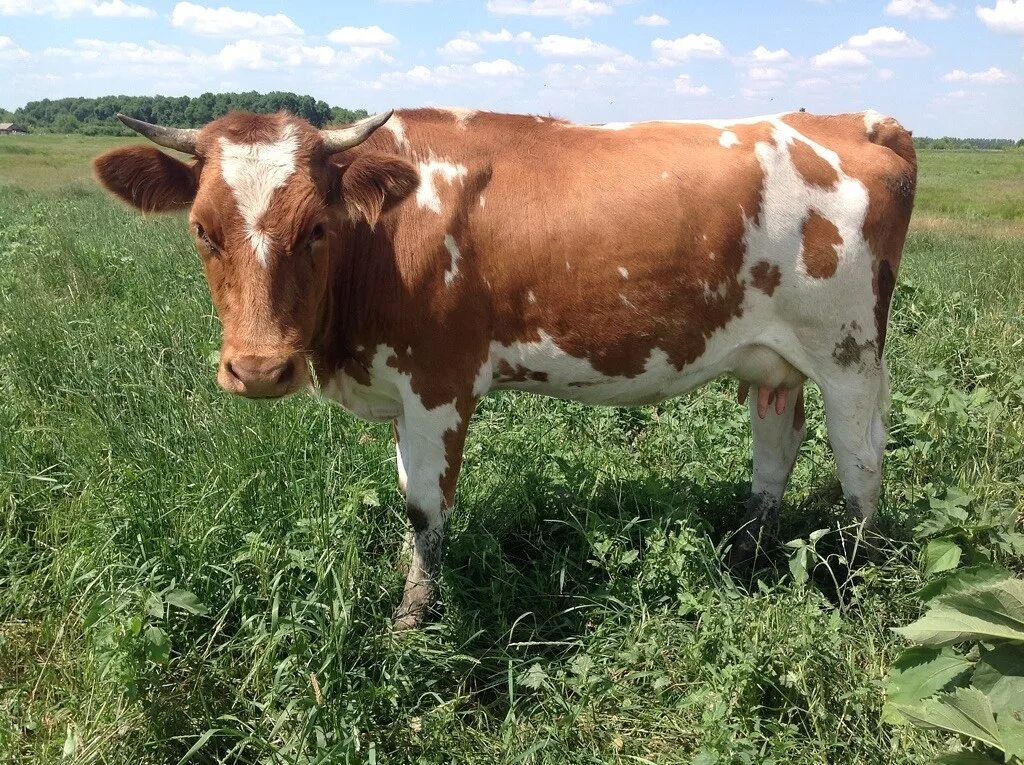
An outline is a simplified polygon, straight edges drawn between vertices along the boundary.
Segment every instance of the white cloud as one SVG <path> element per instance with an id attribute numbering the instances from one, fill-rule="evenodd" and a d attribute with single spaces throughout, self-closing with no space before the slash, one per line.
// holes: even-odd
<path id="1" fill-rule="evenodd" d="M 847 46 L 870 55 L 902 57 L 922 56 L 928 54 L 929 50 L 927 46 L 903 32 L 892 27 L 884 26 L 870 29 L 865 34 L 851 36 L 847 42 Z"/>
<path id="2" fill-rule="evenodd" d="M 462 86 L 482 84 L 491 79 L 500 77 L 509 78 L 525 74 L 525 69 L 506 59 L 499 59 L 492 61 L 482 61 L 466 66 L 460 64 L 442 65 L 431 68 L 424 65 L 417 65 L 405 71 L 383 73 L 370 87 L 378 89 L 409 85 L 424 86 L 443 86 L 457 84 Z"/>
<path id="3" fill-rule="evenodd" d="M 437 50 L 443 55 L 454 57 L 464 57 L 479 54 L 482 50 L 481 46 L 476 42 L 471 40 L 460 38 L 456 38 L 449 41 Z"/>
<path id="4" fill-rule="evenodd" d="M 883 68 L 878 70 L 877 74 L 879 81 L 886 81 L 891 80 L 894 76 L 894 71 L 887 68 Z"/>
<path id="5" fill-rule="evenodd" d="M 676 92 L 690 96 L 703 96 L 711 93 L 711 89 L 705 85 L 694 85 L 690 76 L 686 74 L 681 74 L 675 78 L 674 83 Z"/>
<path id="6" fill-rule="evenodd" d="M 938 5 L 932 0 L 891 0 L 885 8 L 885 13 L 890 16 L 914 18 L 922 18 L 934 20 L 948 20 L 955 14 L 955 7 L 951 5 Z"/>
<path id="7" fill-rule="evenodd" d="M 634 24 L 641 26 L 654 27 L 661 26 L 665 26 L 670 23 L 668 19 L 657 14 L 650 14 L 652 15 L 640 16 L 635 19 Z"/>
<path id="8" fill-rule="evenodd" d="M 139 18 L 153 17 L 157 14 L 150 8 L 141 5 L 126 3 L 122 0 L 108 0 L 102 3 L 95 0 L 0 0 L 0 15 L 40 15 L 64 18 L 79 14 L 110 18 L 116 17 Z"/>
<path id="9" fill-rule="evenodd" d="M 780 62 L 790 59 L 791 55 L 788 50 L 784 49 L 771 50 L 762 45 L 754 49 L 749 55 L 755 61 L 768 63 L 769 62 Z"/>
<path id="10" fill-rule="evenodd" d="M 21 48 L 15 43 L 13 39 L 7 36 L 0 36 L 0 62 L 15 61 L 27 60 L 31 56 L 27 51 Z"/>
<path id="11" fill-rule="evenodd" d="M 850 66 L 866 66 L 870 64 L 870 60 L 860 51 L 841 46 L 837 46 L 827 51 L 817 55 L 812 58 L 813 65 L 818 68 L 826 68 Z"/>
<path id="12" fill-rule="evenodd" d="M 170 17 L 172 25 L 195 34 L 210 36 L 272 37 L 294 35 L 302 35 L 302 30 L 285 14 L 263 15 L 248 11 L 239 11 L 226 6 L 216 8 L 198 5 L 188 2 L 180 2 L 175 5 Z"/>
<path id="13" fill-rule="evenodd" d="M 983 23 L 994 31 L 1015 34 L 1024 34 L 1024 0 L 996 0 L 995 6 L 991 8 L 982 6 L 976 6 L 976 14 Z"/>
<path id="14" fill-rule="evenodd" d="M 560 35 L 550 35 L 542 38 L 535 46 L 535 50 L 542 55 L 558 57 L 576 57 L 611 58 L 622 54 L 618 50 L 605 44 L 595 42 L 588 38 L 579 38 Z"/>
<path id="15" fill-rule="evenodd" d="M 993 66 L 986 70 L 970 73 L 961 69 L 954 70 L 944 75 L 941 79 L 946 82 L 964 82 L 987 83 L 997 83 L 1010 81 L 1013 78 L 1009 72 Z"/>
<path id="16" fill-rule="evenodd" d="M 514 34 L 503 27 L 500 31 L 496 32 L 484 31 L 473 33 L 466 31 L 460 32 L 457 39 L 487 44 L 494 43 L 509 43 L 511 42 L 532 44 L 537 42 L 537 38 L 530 32 L 522 32 Z"/>
<path id="17" fill-rule="evenodd" d="M 335 29 L 328 34 L 328 40 L 336 44 L 366 47 L 390 47 L 398 44 L 398 38 L 375 25 L 368 27 L 354 27 L 348 26 Z"/>
<path id="18" fill-rule="evenodd" d="M 820 77 L 816 77 L 799 80 L 796 84 L 798 88 L 812 90 L 819 90 L 831 86 L 832 84 L 828 79 Z"/>
<path id="19" fill-rule="evenodd" d="M 753 67 L 747 72 L 750 79 L 764 82 L 773 81 L 778 81 L 782 80 L 784 75 L 780 69 L 772 67 Z"/>
<path id="20" fill-rule="evenodd" d="M 691 34 L 671 40 L 658 38 L 651 42 L 651 47 L 657 56 L 660 63 L 670 64 L 694 58 L 716 58 L 725 55 L 725 47 L 719 40 L 706 34 Z"/>
<path id="21" fill-rule="evenodd" d="M 174 46 L 152 41 L 143 44 L 132 42 L 112 42 L 94 39 L 75 39 L 71 47 L 48 48 L 43 51 L 43 55 L 70 59 L 82 62 L 96 62 L 104 64 L 123 65 L 127 64 L 157 67 L 164 67 L 170 65 L 197 64 L 202 63 L 204 59 L 203 55 Z"/>
<path id="22" fill-rule="evenodd" d="M 369 60 L 387 63 L 394 62 L 390 56 L 377 48 L 365 47 L 354 47 L 345 51 L 322 45 L 285 44 L 260 40 L 243 39 L 225 46 L 216 56 L 216 62 L 224 69 L 229 71 L 238 69 L 261 70 L 294 69 L 312 67 L 338 69 L 349 69 Z"/>
<path id="23" fill-rule="evenodd" d="M 607 3 L 594 0 L 488 0 L 487 9 L 493 13 L 503 15 L 518 15 L 544 17 L 558 17 L 574 22 L 585 21 L 592 17 L 612 14 L 613 10 Z"/>
<path id="24" fill-rule="evenodd" d="M 126 3 L 121 0 L 110 0 L 107 2 L 101 2 L 92 6 L 91 10 L 92 14 L 98 17 L 113 18 L 117 17 L 126 18 L 145 18 L 152 17 L 156 15 L 155 11 L 147 7 L 139 5 Z"/>
<path id="25" fill-rule="evenodd" d="M 513 76 L 521 74 L 526 70 L 521 67 L 506 59 L 499 59 L 489 62 L 484 61 L 475 63 L 470 67 L 476 74 L 489 77 L 498 77 Z"/>

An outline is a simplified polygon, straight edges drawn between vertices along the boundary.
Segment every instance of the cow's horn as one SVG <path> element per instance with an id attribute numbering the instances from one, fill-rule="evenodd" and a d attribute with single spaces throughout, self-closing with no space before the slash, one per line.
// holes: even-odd
<path id="1" fill-rule="evenodd" d="M 321 133 L 326 153 L 333 153 L 340 152 L 358 145 L 368 139 L 372 133 L 382 125 L 391 117 L 393 110 L 389 110 L 368 117 L 358 121 L 344 128 L 329 130 L 322 130 Z"/>
<path id="2" fill-rule="evenodd" d="M 125 126 L 147 138 L 158 145 L 192 155 L 196 155 L 196 146 L 199 129 L 186 129 L 167 127 L 149 123 L 118 113 L 117 117 Z"/>

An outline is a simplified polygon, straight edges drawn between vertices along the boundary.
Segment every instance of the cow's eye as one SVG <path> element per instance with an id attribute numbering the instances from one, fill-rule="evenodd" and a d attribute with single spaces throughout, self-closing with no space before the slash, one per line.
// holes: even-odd
<path id="1" fill-rule="evenodd" d="M 217 247 L 206 232 L 202 225 L 197 223 L 195 226 L 195 236 L 207 249 L 212 254 L 217 254 L 219 251 Z"/>
<path id="2" fill-rule="evenodd" d="M 324 239 L 326 235 L 326 230 L 323 224 L 316 224 L 311 230 L 307 240 L 312 244 L 318 243 Z"/>

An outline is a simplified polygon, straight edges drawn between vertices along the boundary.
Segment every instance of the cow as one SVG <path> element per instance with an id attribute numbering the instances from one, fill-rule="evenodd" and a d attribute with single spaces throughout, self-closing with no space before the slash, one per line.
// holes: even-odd
<path id="1" fill-rule="evenodd" d="M 873 111 L 822 117 L 802 111 L 748 119 L 581 124 L 548 117 L 426 107 L 382 113 L 341 128 L 319 130 L 295 116 L 232 113 L 197 129 L 169 128 L 118 115 L 125 125 L 156 143 L 194 158 L 187 162 L 147 145 L 118 148 L 94 159 L 95 175 L 109 191 L 144 212 L 185 210 L 224 332 L 217 381 L 228 393 L 274 399 L 306 388 L 367 420 L 394 421 L 398 475 L 411 527 L 411 561 L 394 629 L 421 625 L 436 597 L 446 516 L 453 506 L 468 424 L 478 402 L 491 390 L 511 389 L 595 404 L 630 406 L 657 403 L 725 375 L 739 380 L 741 404 L 748 394 L 753 434 L 753 478 L 745 516 L 728 549 L 729 562 L 742 567 L 771 533 L 805 430 L 802 386 L 811 379 L 822 391 L 827 428 L 850 520 L 869 523 L 879 502 L 889 384 L 883 353 L 890 303 L 914 200 L 917 163 L 910 133 L 895 120 Z"/>

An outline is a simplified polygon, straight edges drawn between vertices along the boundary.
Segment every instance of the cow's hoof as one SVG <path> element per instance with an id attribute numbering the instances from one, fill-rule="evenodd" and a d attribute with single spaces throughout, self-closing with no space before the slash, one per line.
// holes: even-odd
<path id="1" fill-rule="evenodd" d="M 420 627 L 422 620 L 422 615 L 409 613 L 400 614 L 396 612 L 392 621 L 392 632 L 397 634 L 416 629 Z"/>
<path id="2" fill-rule="evenodd" d="M 763 539 L 754 539 L 749 533 L 739 532 L 734 537 L 726 558 L 726 564 L 733 573 L 740 574 L 746 574 L 756 567 L 758 563 L 762 563 L 768 559 L 768 549 Z"/>

